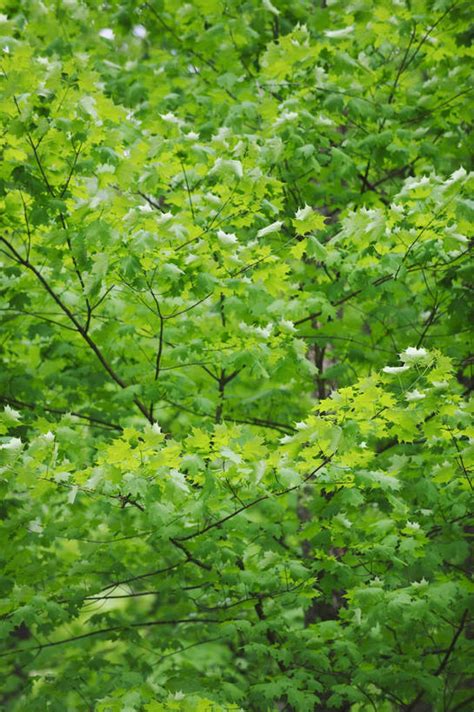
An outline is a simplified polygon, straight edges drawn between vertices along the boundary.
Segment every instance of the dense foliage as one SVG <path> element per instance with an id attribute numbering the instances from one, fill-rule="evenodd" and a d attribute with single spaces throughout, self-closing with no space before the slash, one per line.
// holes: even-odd
<path id="1" fill-rule="evenodd" d="M 439 0 L 168 0 L 97 2 L 90 0 L 4 0 L 0 18 L 2 83 L 0 282 L 1 296 L 0 417 L 2 710 L 127 712 L 171 710 L 450 712 L 473 709 L 469 570 L 472 438 L 468 397 L 473 386 L 469 330 L 469 227 L 474 210 L 470 171 L 470 2 Z"/>

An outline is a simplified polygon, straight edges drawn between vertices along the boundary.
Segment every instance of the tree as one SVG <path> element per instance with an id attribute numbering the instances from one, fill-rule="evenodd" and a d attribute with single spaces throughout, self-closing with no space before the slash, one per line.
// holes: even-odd
<path id="1" fill-rule="evenodd" d="M 470 5 L 466 2 L 399 0 L 312 3 L 308 0 L 164 0 L 114 2 L 5 0 L 2 23 L 1 308 L 0 437 L 3 710 L 127 710 L 352 710 L 453 712 L 473 708 L 469 678 L 472 505 L 470 397 L 473 370 L 467 312 L 472 285 L 469 252 L 472 177 L 466 164 L 470 149 Z"/>

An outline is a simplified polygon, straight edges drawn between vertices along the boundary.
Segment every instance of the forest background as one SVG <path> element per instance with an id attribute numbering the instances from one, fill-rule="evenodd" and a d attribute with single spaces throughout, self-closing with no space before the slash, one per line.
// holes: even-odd
<path id="1" fill-rule="evenodd" d="M 469 159 L 472 155 L 471 4 L 441 0 L 169 0 L 97 2 L 81 0 L 3 0 L 1 13 L 0 318 L 0 553 L 1 709 L 14 712 L 95 710 L 102 712 L 216 711 L 467 712 L 473 708 L 471 586 L 472 434 L 470 396 L 473 384 L 469 312 L 472 280 L 468 238 L 474 210 Z"/>

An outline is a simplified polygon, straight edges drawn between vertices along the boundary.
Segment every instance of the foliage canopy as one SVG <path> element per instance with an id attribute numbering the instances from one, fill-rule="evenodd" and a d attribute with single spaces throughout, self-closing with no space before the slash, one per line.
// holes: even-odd
<path id="1" fill-rule="evenodd" d="M 472 387 L 468 308 L 472 280 L 468 235 L 474 209 L 470 169 L 470 3 L 440 0 L 211 0 L 89 1 L 4 0 L 0 27 L 2 54 L 0 288 L 1 292 L 0 415 L 2 710 L 127 712 L 173 710 L 450 712 L 472 709 L 469 555 L 472 441 L 469 398 Z"/>

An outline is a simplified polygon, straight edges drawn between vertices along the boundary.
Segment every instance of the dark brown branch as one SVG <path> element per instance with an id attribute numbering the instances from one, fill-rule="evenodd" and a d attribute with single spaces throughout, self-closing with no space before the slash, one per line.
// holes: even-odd
<path id="1" fill-rule="evenodd" d="M 188 198 L 190 209 L 192 216 L 194 222 L 195 220 L 195 215 L 193 203 L 192 199 L 192 195 L 187 175 L 183 161 L 182 160 L 180 161 L 185 181 Z"/>
<path id="2" fill-rule="evenodd" d="M 457 642 L 464 629 L 468 616 L 468 610 L 465 610 L 460 621 L 459 625 L 456 630 L 449 646 L 440 664 L 434 673 L 434 676 L 438 676 L 444 671 L 454 651 Z M 411 703 L 408 704 L 405 708 L 405 712 L 410 712 L 415 709 L 417 704 L 425 696 L 425 690 L 421 690 Z"/>
<path id="3" fill-rule="evenodd" d="M 176 538 L 177 541 L 186 541 L 202 535 L 212 529 L 220 526 L 234 517 L 256 505 L 273 497 L 279 497 L 298 489 L 306 483 L 321 469 L 332 459 L 332 455 L 331 457 L 325 457 L 321 463 L 306 477 L 298 484 L 276 492 L 269 494 L 262 495 L 217 521 L 213 522 L 202 529 L 190 534 L 186 536 Z M 327 484 L 334 484 L 332 483 L 324 483 Z"/>
<path id="4" fill-rule="evenodd" d="M 167 573 L 177 568 L 187 562 L 184 560 L 182 560 L 161 569 L 160 569 L 130 577 L 129 578 L 113 582 L 101 590 L 105 591 L 116 588 L 122 585 L 126 585 L 136 581 L 162 574 Z"/>
<path id="5" fill-rule="evenodd" d="M 41 140 L 35 145 L 30 133 L 26 132 L 27 139 L 33 151 L 36 162 L 44 182 L 46 188 L 52 198 L 56 197 L 56 193 L 49 181 L 39 156 L 38 147 Z M 66 234 L 66 240 L 73 264 L 75 272 L 81 286 L 83 292 L 85 295 L 85 284 L 75 256 L 73 252 L 69 235 L 67 233 L 67 227 L 64 215 L 60 211 L 59 219 Z M 82 146 L 82 142 L 79 147 L 75 152 L 74 159 L 64 186 L 59 195 L 60 200 L 65 194 L 73 175 Z M 87 312 L 87 319 L 85 331 L 88 331 L 92 312 L 88 298 L 85 296 Z M 27 260 L 29 260 L 31 237 L 26 214 L 26 208 L 23 202 L 25 210 L 25 218 L 29 240 L 27 254 Z M 19 114 L 21 113 L 16 97 L 14 96 L 14 102 Z"/>
<path id="6" fill-rule="evenodd" d="M 122 426 L 104 420 L 96 417 L 77 412 L 64 409 L 55 408 L 29 403 L 8 397 L 0 394 L 0 402 L 6 403 L 15 407 L 26 408 L 30 410 L 34 410 L 40 408 L 44 411 L 59 415 L 71 415 L 89 421 L 91 424 L 109 428 L 114 430 L 121 431 L 123 430 Z"/>
<path id="7" fill-rule="evenodd" d="M 404 67 L 404 70 L 406 70 L 414 60 L 430 35 L 433 31 L 455 7 L 459 4 L 459 0 L 456 0 L 453 4 L 449 6 L 433 25 L 430 26 L 421 39 L 410 58 L 409 58 Z"/>
<path id="8" fill-rule="evenodd" d="M 186 547 L 174 538 L 170 538 L 171 543 L 176 547 L 182 551 L 185 555 L 188 561 L 205 570 L 210 571 L 212 570 L 212 566 L 206 564 L 193 556 Z"/>
<path id="9" fill-rule="evenodd" d="M 187 618 L 185 619 L 161 620 L 156 620 L 131 623 L 127 625 L 118 625 L 92 631 L 56 641 L 44 643 L 26 648 L 14 649 L 1 653 L 0 657 L 5 657 L 14 654 L 14 655 L 36 651 L 41 651 L 44 649 L 53 647 L 100 635 L 104 635 L 109 633 L 124 632 L 128 629 L 133 629 L 167 625 L 174 626 L 187 623 L 198 624 L 221 624 L 235 619 L 201 618 Z"/>
<path id="10" fill-rule="evenodd" d="M 145 199 L 145 200 L 149 205 L 157 210 L 162 213 L 164 212 L 163 207 L 162 209 L 161 205 L 141 191 L 137 191 L 138 194 Z"/>
<path id="11" fill-rule="evenodd" d="M 353 291 L 336 301 L 331 303 L 332 307 L 336 307 L 341 305 L 359 294 L 364 291 L 364 288 L 360 288 Z M 373 281 L 370 286 L 378 286 L 386 282 L 396 278 L 397 274 L 391 274 L 380 277 Z M 294 325 L 297 326 L 306 322 L 314 319 L 320 316 L 322 312 L 320 311 L 311 314 L 298 320 L 294 321 Z"/>
<path id="12" fill-rule="evenodd" d="M 68 318 L 72 322 L 80 336 L 83 338 L 114 382 L 123 389 L 127 389 L 128 385 L 116 372 L 107 360 L 98 346 L 68 307 L 55 292 L 41 273 L 28 259 L 24 259 L 11 244 L 4 237 L 0 237 L 0 241 L 4 243 L 10 251 L 16 261 L 21 264 L 32 272 L 44 288 Z M 147 408 L 139 399 L 135 397 L 134 403 L 146 418 L 148 421 L 153 422 Z"/>
<path id="13" fill-rule="evenodd" d="M 227 420 L 231 420 L 232 422 L 253 425 L 264 428 L 273 429 L 286 434 L 295 432 L 295 428 L 290 425 L 266 419 L 256 418 L 248 417 L 250 418 L 243 418 L 227 413 L 223 416 Z"/>
<path id="14" fill-rule="evenodd" d="M 78 159 L 82 149 L 82 142 L 81 142 L 78 149 L 75 152 L 74 158 L 68 175 L 65 183 L 60 193 L 60 198 L 63 198 L 68 188 L 77 164 Z"/>
<path id="15" fill-rule="evenodd" d="M 410 39 L 407 46 L 401 62 L 399 66 L 395 80 L 388 99 L 388 104 L 391 104 L 394 98 L 398 83 L 403 72 L 408 67 L 409 63 L 407 63 L 408 56 L 412 45 L 414 41 L 416 33 L 416 22 L 412 29 Z"/>

